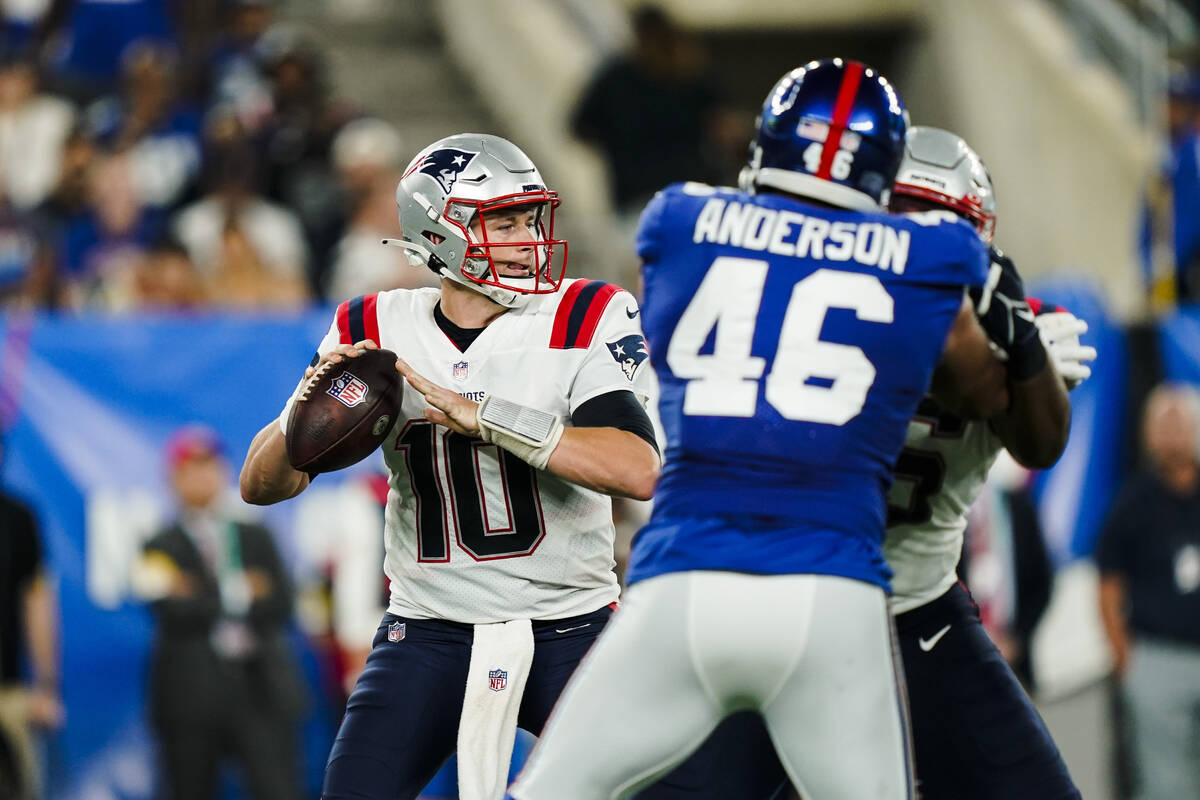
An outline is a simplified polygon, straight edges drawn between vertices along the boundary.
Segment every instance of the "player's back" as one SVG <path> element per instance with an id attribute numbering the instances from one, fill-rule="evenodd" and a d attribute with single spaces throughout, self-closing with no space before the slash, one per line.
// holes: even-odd
<path id="1" fill-rule="evenodd" d="M 909 421 L 926 389 L 963 298 L 962 286 L 981 283 L 986 273 L 986 250 L 973 230 L 947 213 L 907 217 L 834 209 L 775 194 L 752 195 L 686 183 L 665 189 L 644 213 L 639 239 L 646 293 L 643 323 L 661 389 L 660 410 L 666 434 L 666 463 L 656 492 L 654 518 L 639 537 L 631 565 L 631 580 L 680 569 L 729 569 L 766 573 L 831 572 L 883 584 L 888 574 L 878 547 L 884 531 L 886 489 Z"/>

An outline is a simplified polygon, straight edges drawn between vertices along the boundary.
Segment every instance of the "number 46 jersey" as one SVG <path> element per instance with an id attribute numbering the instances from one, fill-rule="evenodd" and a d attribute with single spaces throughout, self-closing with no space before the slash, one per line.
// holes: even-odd
<path id="1" fill-rule="evenodd" d="M 638 239 L 644 278 L 643 324 L 661 391 L 659 411 L 668 440 L 652 518 L 633 544 L 629 582 L 672 571 L 708 569 L 770 574 L 799 573 L 839 575 L 887 587 L 890 572 L 881 554 L 891 469 L 903 445 L 908 423 L 928 386 L 967 287 L 986 280 L 987 249 L 972 228 L 949 212 L 899 216 L 809 205 L 789 197 L 683 184 L 663 190 L 644 212 Z"/>
<path id="2" fill-rule="evenodd" d="M 443 619 L 476 624 L 522 619 L 554 619 L 591 612 L 617 599 L 611 502 L 609 497 L 534 468 L 505 450 L 424 420 L 424 397 L 405 384 L 400 418 L 381 446 L 390 474 L 385 518 L 385 571 L 391 583 L 390 611 L 402 617 Z M 337 344 L 371 339 L 405 359 L 419 374 L 474 401 L 490 394 L 569 419 L 586 401 L 612 391 L 632 391 L 645 404 L 649 375 L 635 298 L 612 284 L 573 279 L 554 294 L 538 295 L 495 320 L 462 352 L 435 323 L 434 308 L 441 294 L 437 289 L 393 290 L 344 302 L 318 351 L 323 354 Z"/>

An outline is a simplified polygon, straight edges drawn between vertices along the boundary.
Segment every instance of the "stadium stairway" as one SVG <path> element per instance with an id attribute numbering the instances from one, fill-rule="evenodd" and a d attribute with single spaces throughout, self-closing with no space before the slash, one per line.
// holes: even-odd
<path id="1" fill-rule="evenodd" d="M 495 129 L 494 120 L 471 83 L 466 80 L 454 59 L 448 53 L 432 4 L 419 0 L 312 0 L 288 3 L 282 15 L 284 20 L 301 26 L 318 40 L 326 52 L 335 94 L 360 106 L 365 112 L 395 124 L 402 137 L 406 157 L 438 138 L 463 131 Z"/>

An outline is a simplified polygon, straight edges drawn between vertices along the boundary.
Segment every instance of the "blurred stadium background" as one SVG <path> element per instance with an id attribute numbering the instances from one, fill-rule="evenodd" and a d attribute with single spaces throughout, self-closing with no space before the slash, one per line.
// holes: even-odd
<path id="1" fill-rule="evenodd" d="M 132 588 L 140 545 L 172 514 L 162 445 L 180 424 L 203 421 L 221 431 L 235 472 L 254 432 L 279 410 L 328 324 L 332 304 L 362 292 L 430 281 L 375 242 L 395 232 L 391 193 L 398 171 L 425 143 L 465 129 L 499 133 L 522 145 L 562 196 L 561 225 L 572 246 L 568 271 L 637 288 L 631 233 L 639 197 L 616 197 L 604 153 L 578 137 L 591 129 L 575 113 L 596 70 L 632 46 L 636 2 L 608 0 L 4 0 L 0 80 L 0 416 L 6 446 L 0 482 L 36 510 L 59 601 L 64 725 L 40 737 L 50 799 L 141 800 L 155 794 L 154 748 L 146 717 L 146 672 L 153 622 Z M 1086 340 L 1101 350 L 1092 379 L 1075 393 L 1072 441 L 1059 466 L 1032 479 L 1056 576 L 1050 604 L 1032 639 L 1038 703 L 1088 800 L 1118 798 L 1123 780 L 1090 554 L 1119 483 L 1137 462 L 1137 415 L 1148 389 L 1164 378 L 1200 383 L 1200 311 L 1172 288 L 1171 246 L 1149 225 L 1168 147 L 1168 96 L 1195 101 L 1192 85 L 1170 94 L 1197 47 L 1197 3 L 1163 0 L 661 0 L 689 67 L 677 114 L 696 113 L 704 135 L 632 142 L 616 168 L 655 177 L 734 181 L 758 104 L 779 74 L 813 58 L 841 55 L 875 65 L 897 85 L 915 121 L 963 134 L 990 166 L 999 197 L 997 243 L 1013 257 L 1038 296 L 1066 305 L 1092 324 Z M 350 676 L 382 610 L 380 465 L 369 463 L 323 479 L 297 500 L 263 511 L 230 503 L 273 529 L 297 587 L 297 612 L 290 642 L 309 682 L 304 740 L 305 787 L 314 798 Z M 670 175 L 672 156 L 687 147 L 708 174 Z M 622 505 L 618 515 L 627 540 L 641 510 Z M 697 112 L 683 96 L 689 80 L 707 91 Z M 431 787 L 429 797 L 454 797 L 453 776 Z M 1200 224 L 1198 206 L 1175 220 L 1176 231 Z M 245 796 L 232 772 L 224 796 Z"/>

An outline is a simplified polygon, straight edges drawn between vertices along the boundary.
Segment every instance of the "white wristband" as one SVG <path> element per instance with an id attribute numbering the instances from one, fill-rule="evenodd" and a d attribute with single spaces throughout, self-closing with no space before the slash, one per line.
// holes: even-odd
<path id="1" fill-rule="evenodd" d="M 551 455 L 561 438 L 564 428 L 562 420 L 556 415 L 489 395 L 481 403 L 478 410 L 478 425 L 480 438 L 507 450 L 538 469 L 545 469 Z"/>

